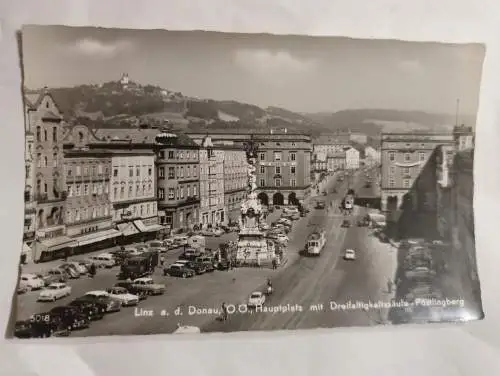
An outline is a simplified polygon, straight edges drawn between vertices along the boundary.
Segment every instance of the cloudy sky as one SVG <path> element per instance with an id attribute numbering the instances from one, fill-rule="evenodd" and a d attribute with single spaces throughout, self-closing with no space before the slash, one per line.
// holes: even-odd
<path id="1" fill-rule="evenodd" d="M 460 99 L 462 113 L 471 115 L 477 112 L 480 82 L 484 51 L 481 45 L 453 45 L 333 38 L 232 34 L 196 32 L 142 31 L 109 29 L 30 26 L 23 29 L 23 58 L 25 85 L 30 88 L 69 86 L 118 80 L 123 72 L 127 72 L 131 80 L 144 84 L 152 84 L 193 96 L 222 100 L 236 100 L 261 106 L 277 106 L 300 112 L 331 112 L 344 109 L 363 108 L 379 108 L 436 112 L 455 114 L 456 100 Z"/>

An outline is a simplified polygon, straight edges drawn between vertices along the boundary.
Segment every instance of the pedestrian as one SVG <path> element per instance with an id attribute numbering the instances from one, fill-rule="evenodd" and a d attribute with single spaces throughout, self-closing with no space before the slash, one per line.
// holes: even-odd
<path id="1" fill-rule="evenodd" d="M 390 278 L 388 278 L 387 283 L 387 289 L 388 293 L 392 293 L 393 282 L 392 281 Z"/>
<path id="2" fill-rule="evenodd" d="M 165 260 L 164 256 L 162 254 L 160 257 L 160 265 L 163 267 Z"/>

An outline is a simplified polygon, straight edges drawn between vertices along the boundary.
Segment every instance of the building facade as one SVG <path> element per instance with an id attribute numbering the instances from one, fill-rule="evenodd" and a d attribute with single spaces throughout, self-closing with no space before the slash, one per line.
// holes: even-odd
<path id="1" fill-rule="evenodd" d="M 189 228 L 199 224 L 200 197 L 199 154 L 199 146 L 186 136 L 171 134 L 164 134 L 157 137 L 158 146 L 156 167 L 157 171 L 158 208 L 160 213 L 160 223 L 169 227 L 174 230 Z"/>
<path id="2" fill-rule="evenodd" d="M 207 136 L 201 141 L 199 153 L 199 168 L 200 190 L 200 224 L 204 228 L 227 224 L 227 219 L 225 207 L 224 186 L 224 150 L 215 146 L 214 145 L 210 136 Z"/>
<path id="3" fill-rule="evenodd" d="M 254 135 L 254 141 L 258 147 L 257 175 L 258 197 L 264 205 L 296 205 L 302 201 L 309 195 L 311 187 L 311 160 L 312 148 L 310 136 L 299 134 L 294 134 L 286 133 L 284 134 L 262 135 Z"/>
<path id="4" fill-rule="evenodd" d="M 355 148 L 351 147 L 345 151 L 345 157 L 346 159 L 345 164 L 345 168 L 350 170 L 359 169 L 360 165 L 360 152 Z"/>
<path id="5" fill-rule="evenodd" d="M 34 131 L 34 148 L 35 160 L 33 173 L 35 182 L 33 192 L 36 203 L 36 226 L 35 235 L 36 241 L 32 247 L 32 255 L 35 260 L 45 259 L 53 256 L 59 252 L 66 252 L 73 244 L 72 240 L 66 236 L 66 230 L 64 218 L 64 208 L 66 196 L 63 168 L 63 147 L 62 140 L 64 132 L 63 128 L 64 124 L 62 114 L 49 92 L 45 90 L 39 94 L 26 96 L 27 114 L 29 125 Z"/>
<path id="6" fill-rule="evenodd" d="M 253 143 L 258 147 L 257 180 L 259 198 L 264 205 L 286 205 L 290 203 L 298 203 L 310 194 L 311 188 L 311 166 L 312 144 L 310 135 L 289 133 L 285 130 L 275 131 L 262 131 L 253 130 L 234 134 L 225 131 L 211 131 L 210 136 L 213 145 L 232 145 L 243 150 L 245 143 Z M 187 132 L 189 136 L 198 143 L 206 137 L 206 133 Z"/>
<path id="7" fill-rule="evenodd" d="M 248 164 L 245 150 L 237 147 L 225 146 L 227 147 L 223 147 L 224 153 L 224 160 L 223 164 L 224 172 L 224 198 L 226 211 L 226 215 L 228 222 L 236 222 L 240 216 L 240 206 L 246 195 L 246 190 L 248 182 Z"/>
<path id="8" fill-rule="evenodd" d="M 324 134 L 312 140 L 313 148 L 313 155 L 316 156 L 319 154 L 323 154 L 323 155 L 340 153 L 344 151 L 351 146 L 350 145 L 351 140 L 349 134 Z"/>
<path id="9" fill-rule="evenodd" d="M 474 131 L 472 127 L 468 127 L 463 125 L 453 127 L 453 135 L 455 143 L 455 149 L 457 152 L 474 148 L 474 143 L 475 139 L 474 135 Z"/>
<path id="10" fill-rule="evenodd" d="M 25 102 L 25 180 L 24 203 L 25 206 L 24 215 L 23 248 L 23 252 L 27 257 L 31 257 L 30 247 L 35 239 L 36 225 L 36 204 L 34 191 L 35 185 L 35 147 L 34 128 L 31 122 L 34 118 L 30 113 L 34 104 Z"/>
<path id="11" fill-rule="evenodd" d="M 375 166 L 379 165 L 381 160 L 381 156 L 380 151 L 371 146 L 367 146 L 364 150 L 365 150 L 365 164 L 368 166 Z"/>
<path id="12" fill-rule="evenodd" d="M 104 150 L 75 150 L 65 150 L 64 172 L 66 183 L 66 189 L 67 195 L 65 220 L 67 235 L 76 241 L 74 248 L 76 254 L 82 248 L 86 249 L 104 241 L 118 237 L 121 233 L 114 228 L 112 213 L 112 206 L 110 198 L 111 152 Z"/>
<path id="13" fill-rule="evenodd" d="M 332 153 L 328 153 L 327 158 L 327 172 L 332 173 L 339 170 L 344 170 L 346 167 L 346 154 L 343 150 L 339 152 Z"/>
<path id="14" fill-rule="evenodd" d="M 383 211 L 393 211 L 401 209 L 405 195 L 409 192 L 425 165 L 426 165 L 437 146 L 442 145 L 453 145 L 453 134 L 421 134 L 399 133 L 387 133 L 382 135 L 381 156 L 381 207 Z"/>
<path id="15" fill-rule="evenodd" d="M 124 236 L 134 235 L 139 232 L 144 233 L 157 230 L 158 224 L 158 219 L 155 178 L 155 156 L 153 151 L 139 150 L 132 151 L 122 150 L 113 150 L 111 159 L 110 198 L 112 205 L 112 218 Z"/>

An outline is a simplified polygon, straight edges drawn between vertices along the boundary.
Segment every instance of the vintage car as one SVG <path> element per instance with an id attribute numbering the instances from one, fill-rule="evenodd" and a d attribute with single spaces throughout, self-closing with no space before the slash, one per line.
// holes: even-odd
<path id="1" fill-rule="evenodd" d="M 250 296 L 248 300 L 247 306 L 249 307 L 253 307 L 262 306 L 265 302 L 266 298 L 264 294 L 261 292 L 253 292 Z"/>
<path id="2" fill-rule="evenodd" d="M 91 291 L 80 297 L 79 296 L 78 300 L 85 300 L 93 302 L 99 302 L 104 304 L 106 308 L 105 308 L 107 313 L 116 312 L 120 311 L 122 306 L 121 302 L 117 299 L 111 297 L 106 294 L 103 294 L 103 291 Z"/>
<path id="3" fill-rule="evenodd" d="M 64 283 L 54 283 L 50 285 L 44 290 L 41 292 L 37 300 L 42 302 L 45 301 L 52 301 L 52 302 L 70 295 L 71 293 L 71 287 Z"/>
<path id="4" fill-rule="evenodd" d="M 14 337 L 19 338 L 45 338 L 53 336 L 56 337 L 68 336 L 71 332 L 61 324 L 51 320 L 34 322 L 36 320 L 24 320 L 22 321 L 17 321 L 15 324 L 14 333 Z"/>
<path id="5" fill-rule="evenodd" d="M 132 281 L 122 281 L 117 283 L 113 286 L 116 287 L 125 288 L 128 292 L 139 297 L 139 300 L 143 300 L 147 299 L 148 295 L 149 294 L 145 291 L 141 289 L 134 286 Z"/>
<path id="6" fill-rule="evenodd" d="M 166 288 L 164 284 L 161 284 L 155 283 L 153 279 L 149 277 L 144 277 L 133 280 L 133 285 L 137 287 L 137 288 L 147 292 L 150 295 L 161 295 L 165 293 Z"/>
<path id="7" fill-rule="evenodd" d="M 24 288 L 29 291 L 32 290 L 37 290 L 42 288 L 46 286 L 45 285 L 44 280 L 37 275 L 35 274 L 21 274 L 19 282 L 19 287 Z"/>
<path id="8" fill-rule="evenodd" d="M 185 278 L 193 277 L 196 274 L 194 270 L 187 267 L 186 264 L 182 263 L 174 263 L 169 266 L 165 268 L 164 267 L 163 274 L 165 276 L 171 276 Z"/>
<path id="9" fill-rule="evenodd" d="M 81 313 L 87 317 L 89 321 L 99 320 L 103 318 L 106 311 L 106 308 L 104 304 L 100 304 L 96 302 L 92 302 L 87 300 L 82 300 L 77 299 L 68 304 L 68 306 L 72 306 L 78 309 L 80 313 Z"/>
<path id="10" fill-rule="evenodd" d="M 121 302 L 123 306 L 134 306 L 138 304 L 140 299 L 138 295 L 135 295 L 128 292 L 128 290 L 122 287 L 114 287 L 106 290 L 106 292 L 111 298 L 115 298 Z"/>
<path id="11" fill-rule="evenodd" d="M 50 320 L 55 325 L 60 325 L 64 327 L 69 330 L 73 330 L 87 328 L 89 325 L 89 321 L 86 315 L 82 314 L 76 307 L 70 306 L 58 306 L 51 309 L 48 313 Z M 36 322 L 39 317 L 44 317 L 44 314 L 37 314 L 32 316 Z"/>
<path id="12" fill-rule="evenodd" d="M 352 261 L 356 260 L 356 254 L 354 250 L 350 249 L 346 249 L 344 253 L 344 259 L 347 260 Z"/>

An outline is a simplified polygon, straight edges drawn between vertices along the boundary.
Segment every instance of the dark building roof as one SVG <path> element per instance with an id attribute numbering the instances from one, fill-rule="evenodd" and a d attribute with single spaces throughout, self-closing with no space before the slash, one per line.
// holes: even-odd
<path id="1" fill-rule="evenodd" d="M 313 139 L 313 144 L 322 145 L 344 145 L 350 144 L 350 135 L 348 134 L 330 134 L 332 135 L 323 134 Z"/>

